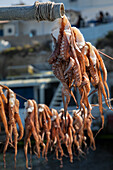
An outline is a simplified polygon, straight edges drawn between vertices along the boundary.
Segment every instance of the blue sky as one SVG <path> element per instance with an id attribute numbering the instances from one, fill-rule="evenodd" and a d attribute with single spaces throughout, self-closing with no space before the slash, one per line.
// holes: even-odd
<path id="1" fill-rule="evenodd" d="M 23 2 L 27 5 L 33 5 L 35 1 L 38 1 L 36 0 L 0 0 L 0 6 L 11 6 L 13 4 L 18 4 L 22 2 Z M 39 0 L 40 2 L 43 1 L 48 1 L 46 0 Z"/>

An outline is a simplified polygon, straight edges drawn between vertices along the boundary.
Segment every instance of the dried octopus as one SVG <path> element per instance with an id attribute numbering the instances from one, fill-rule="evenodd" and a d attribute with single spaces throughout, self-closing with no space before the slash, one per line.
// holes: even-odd
<path id="1" fill-rule="evenodd" d="M 76 133 L 78 136 L 78 141 L 76 141 L 76 136 L 74 137 L 75 139 L 75 143 L 77 146 L 77 150 L 78 148 L 79 153 L 81 153 L 81 150 L 79 150 L 81 147 L 83 142 L 84 146 L 85 144 L 85 149 L 87 149 L 86 136 L 84 134 L 84 130 L 87 130 L 87 134 L 90 140 L 90 147 L 94 150 L 96 149 L 95 142 L 93 135 L 93 133 L 91 129 L 92 119 L 92 118 L 87 117 L 87 114 L 86 117 L 84 122 L 84 117 L 82 113 L 83 112 L 79 110 L 77 114 L 77 111 L 75 110 L 73 110 L 73 125 L 75 129 Z M 86 108 L 86 113 L 87 113 L 87 109 Z"/>
<path id="2" fill-rule="evenodd" d="M 73 134 L 75 134 L 75 130 L 73 126 L 73 120 L 71 116 L 67 111 L 66 114 L 66 122 L 65 120 L 64 113 L 64 109 L 61 109 L 59 112 L 59 117 L 61 124 L 61 128 L 65 136 L 65 143 L 67 150 L 69 154 L 71 164 L 73 161 L 73 157 L 72 148 L 73 138 Z"/>
<path id="3" fill-rule="evenodd" d="M 51 148 L 53 147 L 55 148 L 56 158 L 56 159 L 60 160 L 61 164 L 61 168 L 63 166 L 62 157 L 65 156 L 61 143 L 64 142 L 65 138 L 65 136 L 62 130 L 60 125 L 60 121 L 58 113 L 56 109 L 51 108 L 52 116 L 51 120 L 52 124 L 51 129 Z M 59 151 L 60 153 L 60 159 L 59 156 Z"/>
<path id="4" fill-rule="evenodd" d="M 87 134 L 90 139 L 90 146 L 94 151 L 95 149 L 95 143 L 93 135 L 91 128 L 92 118 L 87 117 L 87 114 L 84 122 L 84 115 L 83 115 L 81 110 L 79 110 L 79 115 L 74 109 L 72 116 L 67 112 L 66 113 L 66 122 L 65 119 L 64 111 L 63 107 L 58 113 L 54 108 L 49 109 L 48 105 L 42 104 L 38 104 L 38 106 L 34 100 L 29 100 L 25 103 L 25 107 L 27 115 L 25 121 L 25 132 L 26 130 L 24 142 L 25 141 L 24 145 L 24 149 L 26 161 L 26 166 L 27 168 L 32 168 L 32 164 L 31 167 L 28 166 L 28 159 L 27 157 L 28 143 L 30 147 L 30 155 L 31 153 L 31 145 L 30 138 L 32 134 L 35 140 L 35 146 L 36 150 L 35 152 L 39 159 L 41 150 L 40 145 L 42 145 L 42 157 L 45 157 L 46 161 L 47 159 L 47 154 L 49 149 L 55 151 L 56 159 L 61 161 L 60 162 L 60 166 L 63 167 L 63 163 L 62 159 L 65 155 L 67 158 L 67 156 L 64 151 L 63 146 L 64 145 L 66 146 L 68 154 L 69 154 L 70 161 L 72 164 L 73 160 L 73 151 L 77 157 L 77 155 L 75 149 L 73 146 L 75 145 L 77 146 L 78 156 L 84 156 L 86 155 L 84 151 L 82 151 L 82 144 L 84 144 L 86 149 L 87 149 L 86 136 L 85 137 L 84 132 L 85 128 L 87 130 Z M 87 109 L 86 108 L 86 113 L 88 113 Z"/>
<path id="5" fill-rule="evenodd" d="M 24 146 L 24 150 L 26 161 L 26 168 L 31 168 L 28 165 L 27 150 L 28 152 L 28 143 L 30 147 L 30 152 L 31 150 L 31 143 L 30 138 L 32 134 L 35 140 L 36 153 L 39 158 L 40 156 L 40 144 L 39 129 L 38 115 L 38 111 L 36 102 L 33 100 L 29 100 L 31 99 L 27 100 L 27 102 L 25 102 L 26 115 L 25 124 L 25 131 Z M 31 166 L 32 168 L 32 165 Z"/>
<path id="6" fill-rule="evenodd" d="M 70 54 L 69 53 L 67 57 L 65 62 L 64 58 L 63 55 L 64 55 L 62 51 L 61 52 L 61 47 L 65 47 L 69 47 L 69 43 L 67 41 L 67 46 L 65 46 L 64 42 L 62 42 L 62 39 L 66 40 L 65 39 L 65 37 L 63 37 L 63 31 L 61 30 L 64 30 L 65 24 L 65 19 L 63 20 L 59 20 L 59 22 L 60 26 L 54 29 L 52 35 L 52 36 L 54 39 L 55 45 L 55 49 L 53 53 L 50 57 L 49 59 L 49 63 L 52 64 L 52 68 L 53 72 L 58 79 L 62 82 L 63 86 L 62 91 L 62 95 L 65 111 L 65 115 L 66 117 L 66 112 L 68 104 L 70 101 L 70 94 L 73 97 L 76 104 L 78 106 L 77 102 L 74 95 L 73 96 L 73 92 L 71 90 L 72 85 L 73 81 L 71 72 L 69 72 L 66 74 L 64 74 L 65 70 L 69 69 L 68 68 L 69 58 Z M 65 102 L 65 98 L 66 96 L 66 100 Z"/>
<path id="7" fill-rule="evenodd" d="M 64 17 L 57 20 L 56 19 L 56 24 L 53 29 L 52 32 L 52 36 L 54 41 L 55 47 L 55 48 L 52 54 L 49 59 L 49 63 L 52 64 L 52 68 L 53 72 L 55 75 L 61 82 L 63 86 L 62 91 L 62 97 L 64 105 L 65 118 L 66 120 L 66 113 L 68 105 L 70 101 L 70 95 L 72 95 L 72 88 L 73 86 L 76 92 L 77 87 L 78 89 L 81 97 L 80 102 L 80 109 L 83 109 L 82 113 L 84 114 L 84 122 L 87 114 L 87 117 L 93 117 L 91 113 L 92 108 L 90 103 L 89 102 L 88 97 L 91 89 L 90 84 L 92 84 L 98 91 L 99 110 L 100 110 L 102 122 L 102 127 L 100 130 L 103 128 L 104 124 L 104 120 L 102 104 L 102 95 L 104 96 L 105 102 L 108 107 L 111 108 L 111 105 L 109 101 L 110 96 L 109 91 L 109 89 L 107 83 L 107 71 L 103 61 L 100 55 L 99 54 L 97 49 L 88 42 L 85 42 L 85 40 L 83 36 L 79 30 L 75 27 L 71 27 L 71 26 L 66 16 L 64 16 Z M 103 78 L 102 80 L 101 69 L 103 74 Z M 74 97 L 76 105 L 77 105 L 77 101 L 76 101 L 75 97 Z M 84 108 L 87 108 L 88 113 L 86 113 L 86 109 Z"/>
<path id="8" fill-rule="evenodd" d="M 6 140 L 3 152 L 4 167 L 6 167 L 6 160 L 5 162 L 6 152 L 9 144 L 14 147 L 15 151 L 15 155 L 14 158 L 15 162 L 15 166 L 16 168 L 16 164 L 17 148 L 17 144 L 19 139 L 20 141 L 23 137 L 24 133 L 24 129 L 20 118 L 19 111 L 19 100 L 16 99 L 16 96 L 14 92 L 10 89 L 8 89 L 7 92 L 7 103 L 5 103 L 5 112 L 7 119 L 8 123 L 9 137 L 7 134 L 6 139 Z M 20 135 L 18 139 L 18 132 L 16 123 L 18 123 L 19 128 L 20 132 Z M 14 144 L 13 146 L 12 133 L 14 136 Z"/>
<path id="9" fill-rule="evenodd" d="M 86 152 L 88 150 L 87 146 L 86 137 L 84 134 L 84 130 L 87 130 L 87 134 L 90 140 L 90 147 L 94 150 L 96 149 L 95 142 L 91 128 L 92 120 L 93 119 L 86 116 L 86 117 L 85 121 L 81 110 L 77 111 L 79 112 L 78 114 L 76 110 L 73 111 L 72 117 L 67 111 L 66 114 L 66 122 L 67 126 L 65 126 L 65 119 L 64 114 L 64 110 L 63 108 L 59 111 L 59 115 L 58 113 L 55 109 L 51 109 L 53 115 L 51 119 L 52 120 L 51 139 L 52 140 L 54 145 L 55 145 L 55 150 L 57 159 L 60 160 L 61 160 L 61 165 L 63 165 L 62 158 L 64 156 L 66 156 L 62 148 L 62 144 L 65 144 L 67 151 L 69 155 L 70 161 L 72 164 L 73 160 L 73 151 L 77 157 L 77 155 L 73 146 L 76 145 L 78 153 L 78 156 L 86 156 L 85 152 L 82 149 L 82 144 L 84 144 Z M 58 157 L 58 149 L 61 153 L 61 155 L 60 159 Z M 87 109 L 86 108 L 86 113 L 88 113 Z"/>
<path id="10" fill-rule="evenodd" d="M 44 141 L 44 137 L 46 137 L 45 152 L 45 159 L 48 160 L 47 157 L 48 150 L 51 140 L 50 142 L 50 137 L 51 123 L 51 118 L 52 114 L 48 106 L 44 104 L 38 104 L 38 110 L 39 118 L 39 122 L 40 130 L 41 140 Z"/>
<path id="11" fill-rule="evenodd" d="M 5 130 L 6 136 L 6 140 L 5 145 L 3 151 L 3 157 L 4 163 L 4 167 L 6 167 L 6 160 L 5 162 L 6 153 L 9 143 L 15 150 L 15 154 L 14 158 L 15 162 L 15 168 L 16 166 L 16 162 L 17 148 L 17 144 L 18 140 L 21 140 L 23 136 L 24 132 L 23 126 L 19 115 L 19 102 L 16 98 L 16 96 L 14 92 L 6 86 L 0 85 L 0 113 L 1 119 L 3 123 Z M 19 139 L 18 137 L 18 133 L 16 124 L 17 122 L 19 127 L 20 133 Z M 3 93 L 3 89 L 7 90 L 6 91 L 6 97 L 5 94 Z M 12 134 L 14 137 L 14 144 L 13 146 Z"/>
<path id="12" fill-rule="evenodd" d="M 109 109 L 111 109 L 109 89 L 107 83 L 107 71 L 103 61 L 97 49 L 90 43 L 85 41 L 84 37 L 79 30 L 75 27 L 71 27 L 71 26 L 66 16 L 62 18 L 56 20 L 57 25 L 54 26 L 52 33 L 52 37 L 54 41 L 55 48 L 52 54 L 49 59 L 49 63 L 52 64 L 52 69 L 55 76 L 59 79 L 63 86 L 62 91 L 62 96 L 64 107 L 59 113 L 53 108 L 50 111 L 49 107 L 44 104 L 38 104 L 38 107 L 34 100 L 29 100 L 25 103 L 25 107 L 27 115 L 25 121 L 25 130 L 26 132 L 24 142 L 24 149 L 26 161 L 26 167 L 29 168 L 27 155 L 28 145 L 29 144 L 31 152 L 31 143 L 30 138 L 32 134 L 35 140 L 35 145 L 34 152 L 39 158 L 41 150 L 40 145 L 42 145 L 42 155 L 47 161 L 47 155 L 49 147 L 55 148 L 56 158 L 61 161 L 62 166 L 62 157 L 65 156 L 62 146 L 62 143 L 64 143 L 67 149 L 69 156 L 71 162 L 73 162 L 73 145 L 76 145 L 79 155 L 86 155 L 82 150 L 82 142 L 87 149 L 86 137 L 84 134 L 84 130 L 87 129 L 87 134 L 90 139 L 90 147 L 94 150 L 96 149 L 93 134 L 91 128 L 92 119 L 93 117 L 91 113 L 92 107 L 88 100 L 88 96 L 95 92 L 91 92 L 91 83 L 96 90 L 97 88 L 98 94 L 99 108 L 101 115 L 102 122 L 102 126 L 98 133 L 103 128 L 104 124 L 104 119 L 102 103 L 102 95 L 104 96 L 105 102 Z M 11 144 L 15 149 L 15 155 L 14 157 L 16 165 L 17 146 L 17 142 L 22 139 L 23 135 L 23 128 L 19 114 L 19 102 L 16 98 L 15 93 L 11 90 L 5 87 L 0 86 L 0 116 L 4 126 L 6 134 L 6 142 L 3 153 L 4 157 L 4 166 L 5 164 L 5 155 L 8 145 Z M 80 107 L 79 114 L 74 111 L 73 116 L 68 113 L 67 108 L 70 101 L 70 97 L 72 96 L 74 100 L 77 107 L 79 107 L 75 97 L 72 91 L 73 86 L 75 91 L 78 89 L 81 97 L 80 102 Z M 18 123 L 20 132 L 20 135 L 18 139 L 18 133 L 16 123 Z M 3 88 L 7 89 L 7 97 L 3 93 Z M 12 134 L 14 134 L 14 144 L 13 146 Z M 44 139 L 47 139 L 45 144 Z M 59 151 L 60 153 L 60 159 L 59 156 Z"/>
<path id="13" fill-rule="evenodd" d="M 0 114 L 1 120 L 3 123 L 5 130 L 6 136 L 10 137 L 8 136 L 10 136 L 8 128 L 7 118 L 5 113 L 4 102 L 7 103 L 8 102 L 6 97 L 5 96 L 3 92 L 3 87 L 0 86 Z"/>

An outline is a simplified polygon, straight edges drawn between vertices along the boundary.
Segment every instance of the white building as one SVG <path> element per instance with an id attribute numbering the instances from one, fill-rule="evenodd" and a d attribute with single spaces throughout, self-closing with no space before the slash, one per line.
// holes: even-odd
<path id="1" fill-rule="evenodd" d="M 65 9 L 73 9 L 73 10 L 81 12 L 81 13 L 83 17 L 87 17 L 89 19 L 95 18 L 95 16 L 99 11 L 108 12 L 112 15 L 113 15 L 113 0 L 53 0 L 57 3 L 61 2 L 64 3 Z"/>
<path id="2" fill-rule="evenodd" d="M 44 21 L 38 22 L 34 20 L 30 20 L 32 21 L 11 21 L 3 22 L 5 21 L 0 21 L 0 36 L 12 36 L 27 35 L 32 36 L 45 35 L 50 34 L 53 23 L 48 21 Z"/>

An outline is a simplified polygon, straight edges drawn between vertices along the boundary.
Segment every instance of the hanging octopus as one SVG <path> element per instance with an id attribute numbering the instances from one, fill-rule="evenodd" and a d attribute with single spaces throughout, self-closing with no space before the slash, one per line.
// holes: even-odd
<path id="1" fill-rule="evenodd" d="M 50 109 L 52 113 L 51 123 L 52 121 L 51 132 L 51 143 L 53 144 L 50 144 L 54 147 L 55 147 L 56 158 L 59 160 L 60 160 L 61 164 L 61 168 L 63 166 L 62 157 L 65 155 L 62 148 L 61 143 L 62 142 L 64 141 L 65 137 L 63 132 L 62 131 L 60 124 L 59 116 L 57 110 L 52 108 Z M 58 154 L 59 156 L 59 151 L 60 153 L 60 158 L 59 158 Z"/>
<path id="2" fill-rule="evenodd" d="M 102 126 L 98 132 L 97 134 L 99 133 L 102 128 L 103 130 L 104 124 L 103 108 L 102 105 L 102 94 L 104 97 L 105 102 L 109 109 L 111 109 L 111 105 L 109 101 L 110 96 L 109 91 L 109 89 L 107 83 L 107 71 L 103 61 L 97 50 L 94 46 L 91 45 L 91 43 L 87 42 L 85 46 L 87 46 L 86 50 L 84 51 L 86 51 L 86 55 L 89 61 L 89 66 L 87 68 L 87 74 L 89 75 L 90 79 L 90 81 L 95 88 L 97 89 L 98 93 L 99 108 L 101 115 L 102 122 Z M 102 69 L 103 76 L 103 80 L 102 78 L 101 71 Z M 107 90 L 107 95 L 106 93 Z M 105 89 L 106 87 L 106 91 Z M 100 69 L 101 67 L 101 70 Z"/>
<path id="3" fill-rule="evenodd" d="M 30 146 L 31 148 L 30 138 L 33 133 L 33 136 L 35 140 L 36 152 L 38 157 L 40 157 L 40 145 L 39 130 L 38 118 L 37 105 L 35 101 L 33 100 L 27 100 L 29 101 L 25 102 L 26 115 L 25 124 L 25 131 L 24 146 L 24 150 L 26 161 L 26 168 L 29 168 L 28 163 L 27 153 L 28 147 L 28 143 Z"/>
<path id="4" fill-rule="evenodd" d="M 7 118 L 5 113 L 4 102 L 7 103 L 8 102 L 6 97 L 5 96 L 3 92 L 3 87 L 0 86 L 0 116 L 4 126 L 6 135 L 9 137 L 10 136 L 8 128 Z"/>
<path id="5" fill-rule="evenodd" d="M 83 142 L 86 147 L 86 142 L 84 141 L 85 137 L 84 134 L 84 130 L 87 130 L 87 134 L 90 140 L 90 147 L 94 150 L 96 149 L 95 142 L 93 135 L 93 133 L 91 129 L 92 120 L 93 119 L 87 116 L 88 112 L 86 108 L 86 115 L 85 115 L 86 117 L 84 121 L 84 114 L 83 116 L 82 111 L 78 111 L 80 112 L 78 114 L 75 109 L 73 112 L 74 127 L 77 131 L 78 128 L 79 141 L 79 145 L 81 148 L 82 142 Z"/>
<path id="6" fill-rule="evenodd" d="M 71 116 L 67 111 L 66 114 L 66 121 L 65 120 L 64 113 L 64 109 L 62 108 L 59 112 L 59 116 L 61 124 L 61 128 L 65 136 L 65 143 L 67 150 L 69 154 L 71 164 L 73 161 L 73 157 L 72 148 L 73 138 L 73 134 L 75 134 L 75 131 L 73 125 L 73 120 Z M 66 123 L 66 126 L 65 124 Z"/>
<path id="7" fill-rule="evenodd" d="M 23 137 L 24 133 L 24 130 L 21 120 L 19 113 L 19 106 L 20 104 L 18 99 L 16 99 L 15 104 L 15 115 L 14 113 L 15 122 L 18 124 L 19 128 L 20 135 L 18 139 L 19 142 Z"/>
<path id="8" fill-rule="evenodd" d="M 70 96 L 72 87 L 74 86 L 75 92 L 78 87 L 81 98 L 80 101 L 80 109 L 83 109 L 84 118 L 84 122 L 85 120 L 86 114 L 88 118 L 93 117 L 91 113 L 92 108 L 90 103 L 89 102 L 88 97 L 91 89 L 90 84 L 92 84 L 98 91 L 99 108 L 100 110 L 102 122 L 102 127 L 100 130 L 103 128 L 104 124 L 104 119 L 102 105 L 102 95 L 104 96 L 105 102 L 107 106 L 111 109 L 111 105 L 109 99 L 110 95 L 109 94 L 109 89 L 107 83 L 107 71 L 105 67 L 104 63 L 96 48 L 89 43 L 90 42 L 85 42 L 85 40 L 81 32 L 75 27 L 71 27 L 71 26 L 66 16 L 64 14 L 64 17 L 57 20 L 56 19 L 57 25 L 53 28 L 52 33 L 52 37 L 54 40 L 55 48 L 52 54 L 49 59 L 49 63 L 52 64 L 52 68 L 53 72 L 55 75 L 61 82 L 63 86 L 62 91 L 62 97 L 64 106 L 65 120 L 66 118 L 66 113 L 68 105 L 70 101 Z M 99 69 L 102 69 L 103 74 L 103 78 L 102 80 L 101 70 Z M 87 110 L 84 108 L 87 108 L 88 113 L 84 112 Z"/>
<path id="9" fill-rule="evenodd" d="M 15 162 L 15 166 L 16 168 L 16 163 L 17 149 L 18 137 L 18 133 L 17 129 L 16 122 L 17 121 L 15 117 L 15 114 L 18 114 L 16 113 L 17 111 L 19 115 L 19 102 L 16 98 L 16 96 L 14 92 L 10 89 L 8 89 L 7 92 L 7 99 L 8 101 L 6 105 L 5 104 L 6 113 L 8 120 L 9 127 L 10 137 L 8 136 L 6 136 L 6 140 L 3 152 L 4 167 L 6 167 L 5 157 L 7 149 L 9 142 L 11 145 L 12 146 L 14 147 L 15 150 L 15 154 L 14 158 Z M 18 123 L 21 130 L 20 135 L 20 140 L 23 136 L 23 128 L 20 117 L 18 116 L 17 115 L 18 119 Z M 14 146 L 13 145 L 12 138 L 12 132 L 14 136 Z M 11 143 L 9 141 L 10 139 L 11 141 Z M 18 102 L 18 107 L 17 105 Z"/>
<path id="10" fill-rule="evenodd" d="M 58 79 L 62 82 L 63 86 L 62 91 L 62 95 L 64 106 L 65 117 L 66 119 L 66 115 L 67 107 L 70 101 L 70 94 L 73 97 L 76 104 L 78 106 L 77 102 L 71 90 L 72 86 L 73 80 L 75 77 L 72 79 L 71 80 L 72 75 L 67 66 L 71 62 L 70 55 L 70 48 L 69 44 L 71 40 L 70 41 L 71 36 L 70 38 L 71 33 L 70 32 L 71 26 L 69 22 L 68 21 L 64 15 L 64 18 L 60 20 L 59 21 L 58 26 L 53 30 L 52 35 L 53 38 L 55 43 L 55 49 L 53 53 L 50 57 L 49 59 L 49 63 L 52 64 L 52 68 L 53 72 Z M 76 62 L 78 64 L 78 61 L 77 58 L 75 57 L 75 53 L 72 53 L 76 60 L 73 61 Z M 80 70 L 80 66 L 78 65 L 78 66 L 79 72 Z M 78 78 L 80 75 L 82 74 L 78 74 Z M 69 51 L 69 52 L 67 52 L 67 48 Z M 80 83 L 80 82 L 81 81 L 77 82 Z M 66 96 L 66 101 L 65 99 Z M 67 61 L 67 65 L 66 63 Z"/>
<path id="11" fill-rule="evenodd" d="M 44 137 L 46 137 L 45 152 L 45 159 L 48 160 L 47 158 L 47 154 L 50 142 L 50 137 L 51 123 L 51 118 L 52 114 L 48 106 L 44 104 L 38 104 L 39 121 L 40 130 L 41 140 L 44 141 Z"/>
<path id="12" fill-rule="evenodd" d="M 85 154 L 82 150 L 82 144 L 84 144 L 85 148 L 86 151 L 87 149 L 86 136 L 84 136 L 84 127 L 83 120 L 80 114 L 82 113 L 80 112 L 82 111 L 78 110 L 79 111 L 73 110 L 73 117 L 72 115 L 73 121 L 73 126 L 75 130 L 75 134 L 73 136 L 73 142 L 74 140 L 73 144 L 76 145 L 78 152 L 78 156 L 84 156 Z M 74 151 L 75 153 L 75 150 Z M 75 154 L 76 156 L 76 153 Z"/>

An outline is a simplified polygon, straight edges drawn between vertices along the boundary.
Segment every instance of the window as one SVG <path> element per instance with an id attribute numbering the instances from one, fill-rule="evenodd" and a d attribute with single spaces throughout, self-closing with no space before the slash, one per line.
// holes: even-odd
<path id="1" fill-rule="evenodd" d="M 8 28 L 8 33 L 12 33 L 12 29 L 10 28 Z"/>
<path id="2" fill-rule="evenodd" d="M 32 34 L 32 36 L 36 36 L 36 30 L 32 30 L 31 29 L 30 34 Z"/>
<path id="3" fill-rule="evenodd" d="M 0 29 L 0 36 L 3 36 L 3 29 Z"/>

